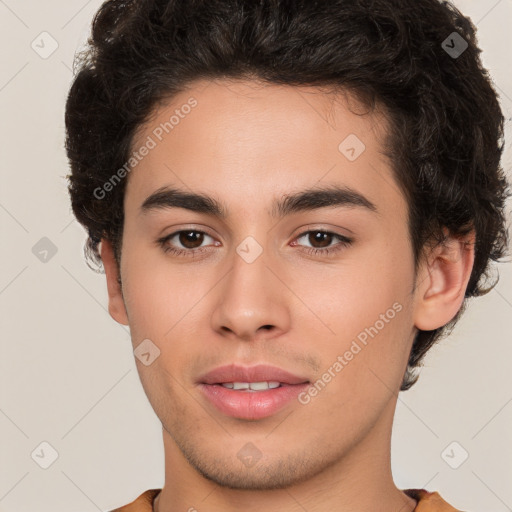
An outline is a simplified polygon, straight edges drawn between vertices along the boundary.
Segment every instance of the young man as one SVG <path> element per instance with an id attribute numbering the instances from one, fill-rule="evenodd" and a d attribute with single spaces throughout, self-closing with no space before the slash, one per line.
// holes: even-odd
<path id="1" fill-rule="evenodd" d="M 455 510 L 435 491 L 397 488 L 392 479 L 390 459 L 391 430 L 398 391 L 409 389 L 419 377 L 415 371 L 427 351 L 458 319 L 468 297 L 482 294 L 488 264 L 504 256 L 507 238 L 503 212 L 508 189 L 500 164 L 503 118 L 496 95 L 479 59 L 473 25 L 452 6 L 433 0 L 334 0 L 318 2 L 275 0 L 116 0 L 104 2 L 94 21 L 90 48 L 85 52 L 66 105 L 67 150 L 71 165 L 70 190 L 75 216 L 89 230 L 88 255 L 105 268 L 111 317 L 130 328 L 140 379 L 151 404 L 162 423 L 166 471 L 164 488 L 148 490 L 120 511 L 353 511 L 422 512 Z"/>

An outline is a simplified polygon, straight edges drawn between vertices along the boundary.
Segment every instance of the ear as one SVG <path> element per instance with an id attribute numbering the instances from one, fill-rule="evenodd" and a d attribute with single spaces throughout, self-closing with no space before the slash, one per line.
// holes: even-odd
<path id="1" fill-rule="evenodd" d="M 112 245 L 109 240 L 102 238 L 100 246 L 100 253 L 103 264 L 105 270 L 109 300 L 108 310 L 111 317 L 119 323 L 125 325 L 129 325 L 128 318 L 121 289 L 119 282 L 119 270 L 114 257 L 114 253 Z"/>
<path id="2" fill-rule="evenodd" d="M 421 330 L 433 330 L 443 326 L 450 322 L 457 313 L 462 305 L 465 293 L 472 271 L 474 260 L 475 232 L 474 231 L 463 237 L 453 237 L 445 227 L 445 241 L 430 249 L 426 249 L 431 252 L 426 255 L 417 276 L 417 284 L 414 317 L 414 325 Z"/>

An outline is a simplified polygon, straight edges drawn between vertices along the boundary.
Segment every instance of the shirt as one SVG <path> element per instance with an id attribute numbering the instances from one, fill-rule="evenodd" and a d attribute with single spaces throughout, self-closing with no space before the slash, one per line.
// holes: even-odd
<path id="1" fill-rule="evenodd" d="M 418 503 L 413 512 L 462 512 L 449 504 L 440 496 L 438 492 L 430 492 L 424 489 L 407 489 L 402 491 L 410 497 L 416 500 Z M 116 509 L 110 512 L 153 512 L 153 502 L 161 489 L 149 489 L 143 493 L 131 503 Z"/>

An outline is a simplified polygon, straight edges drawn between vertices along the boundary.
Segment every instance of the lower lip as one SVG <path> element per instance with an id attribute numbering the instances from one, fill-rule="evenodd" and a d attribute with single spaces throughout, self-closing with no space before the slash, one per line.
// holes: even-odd
<path id="1" fill-rule="evenodd" d="M 301 392 L 308 388 L 309 384 L 307 383 L 292 385 L 284 385 L 280 387 L 263 391 L 239 391 L 227 388 L 219 384 L 207 384 L 201 383 L 199 387 L 201 391 L 206 397 L 218 410 L 226 415 L 238 418 L 250 420 L 256 420 L 271 416 L 297 397 Z"/>

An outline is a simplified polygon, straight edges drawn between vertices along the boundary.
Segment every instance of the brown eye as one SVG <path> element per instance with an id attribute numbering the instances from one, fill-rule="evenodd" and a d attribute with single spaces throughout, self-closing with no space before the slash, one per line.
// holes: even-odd
<path id="1" fill-rule="evenodd" d="M 296 240 L 300 240 L 302 238 L 306 238 L 311 245 L 303 247 L 303 250 L 311 254 L 323 256 L 331 255 L 351 245 L 353 241 L 345 236 L 334 233 L 321 230 L 311 230 L 301 234 Z M 332 245 L 331 243 L 338 238 L 339 242 Z M 297 246 L 297 243 L 292 244 Z"/>
<path id="2" fill-rule="evenodd" d="M 204 238 L 204 233 L 197 231 L 192 230 L 188 231 L 182 231 L 178 233 L 178 240 L 185 248 L 190 249 L 195 249 L 201 246 L 202 242 Z"/>
<path id="3" fill-rule="evenodd" d="M 203 246 L 206 237 L 214 239 L 212 237 L 203 231 L 189 229 L 175 232 L 156 241 L 166 253 L 171 253 L 175 255 L 188 255 L 193 256 L 200 252 L 207 250 L 207 246 Z"/>
<path id="4" fill-rule="evenodd" d="M 329 246 L 331 241 L 333 237 L 331 233 L 324 232 L 318 231 L 309 232 L 308 240 L 314 244 L 321 244 L 317 246 L 321 248 Z"/>

